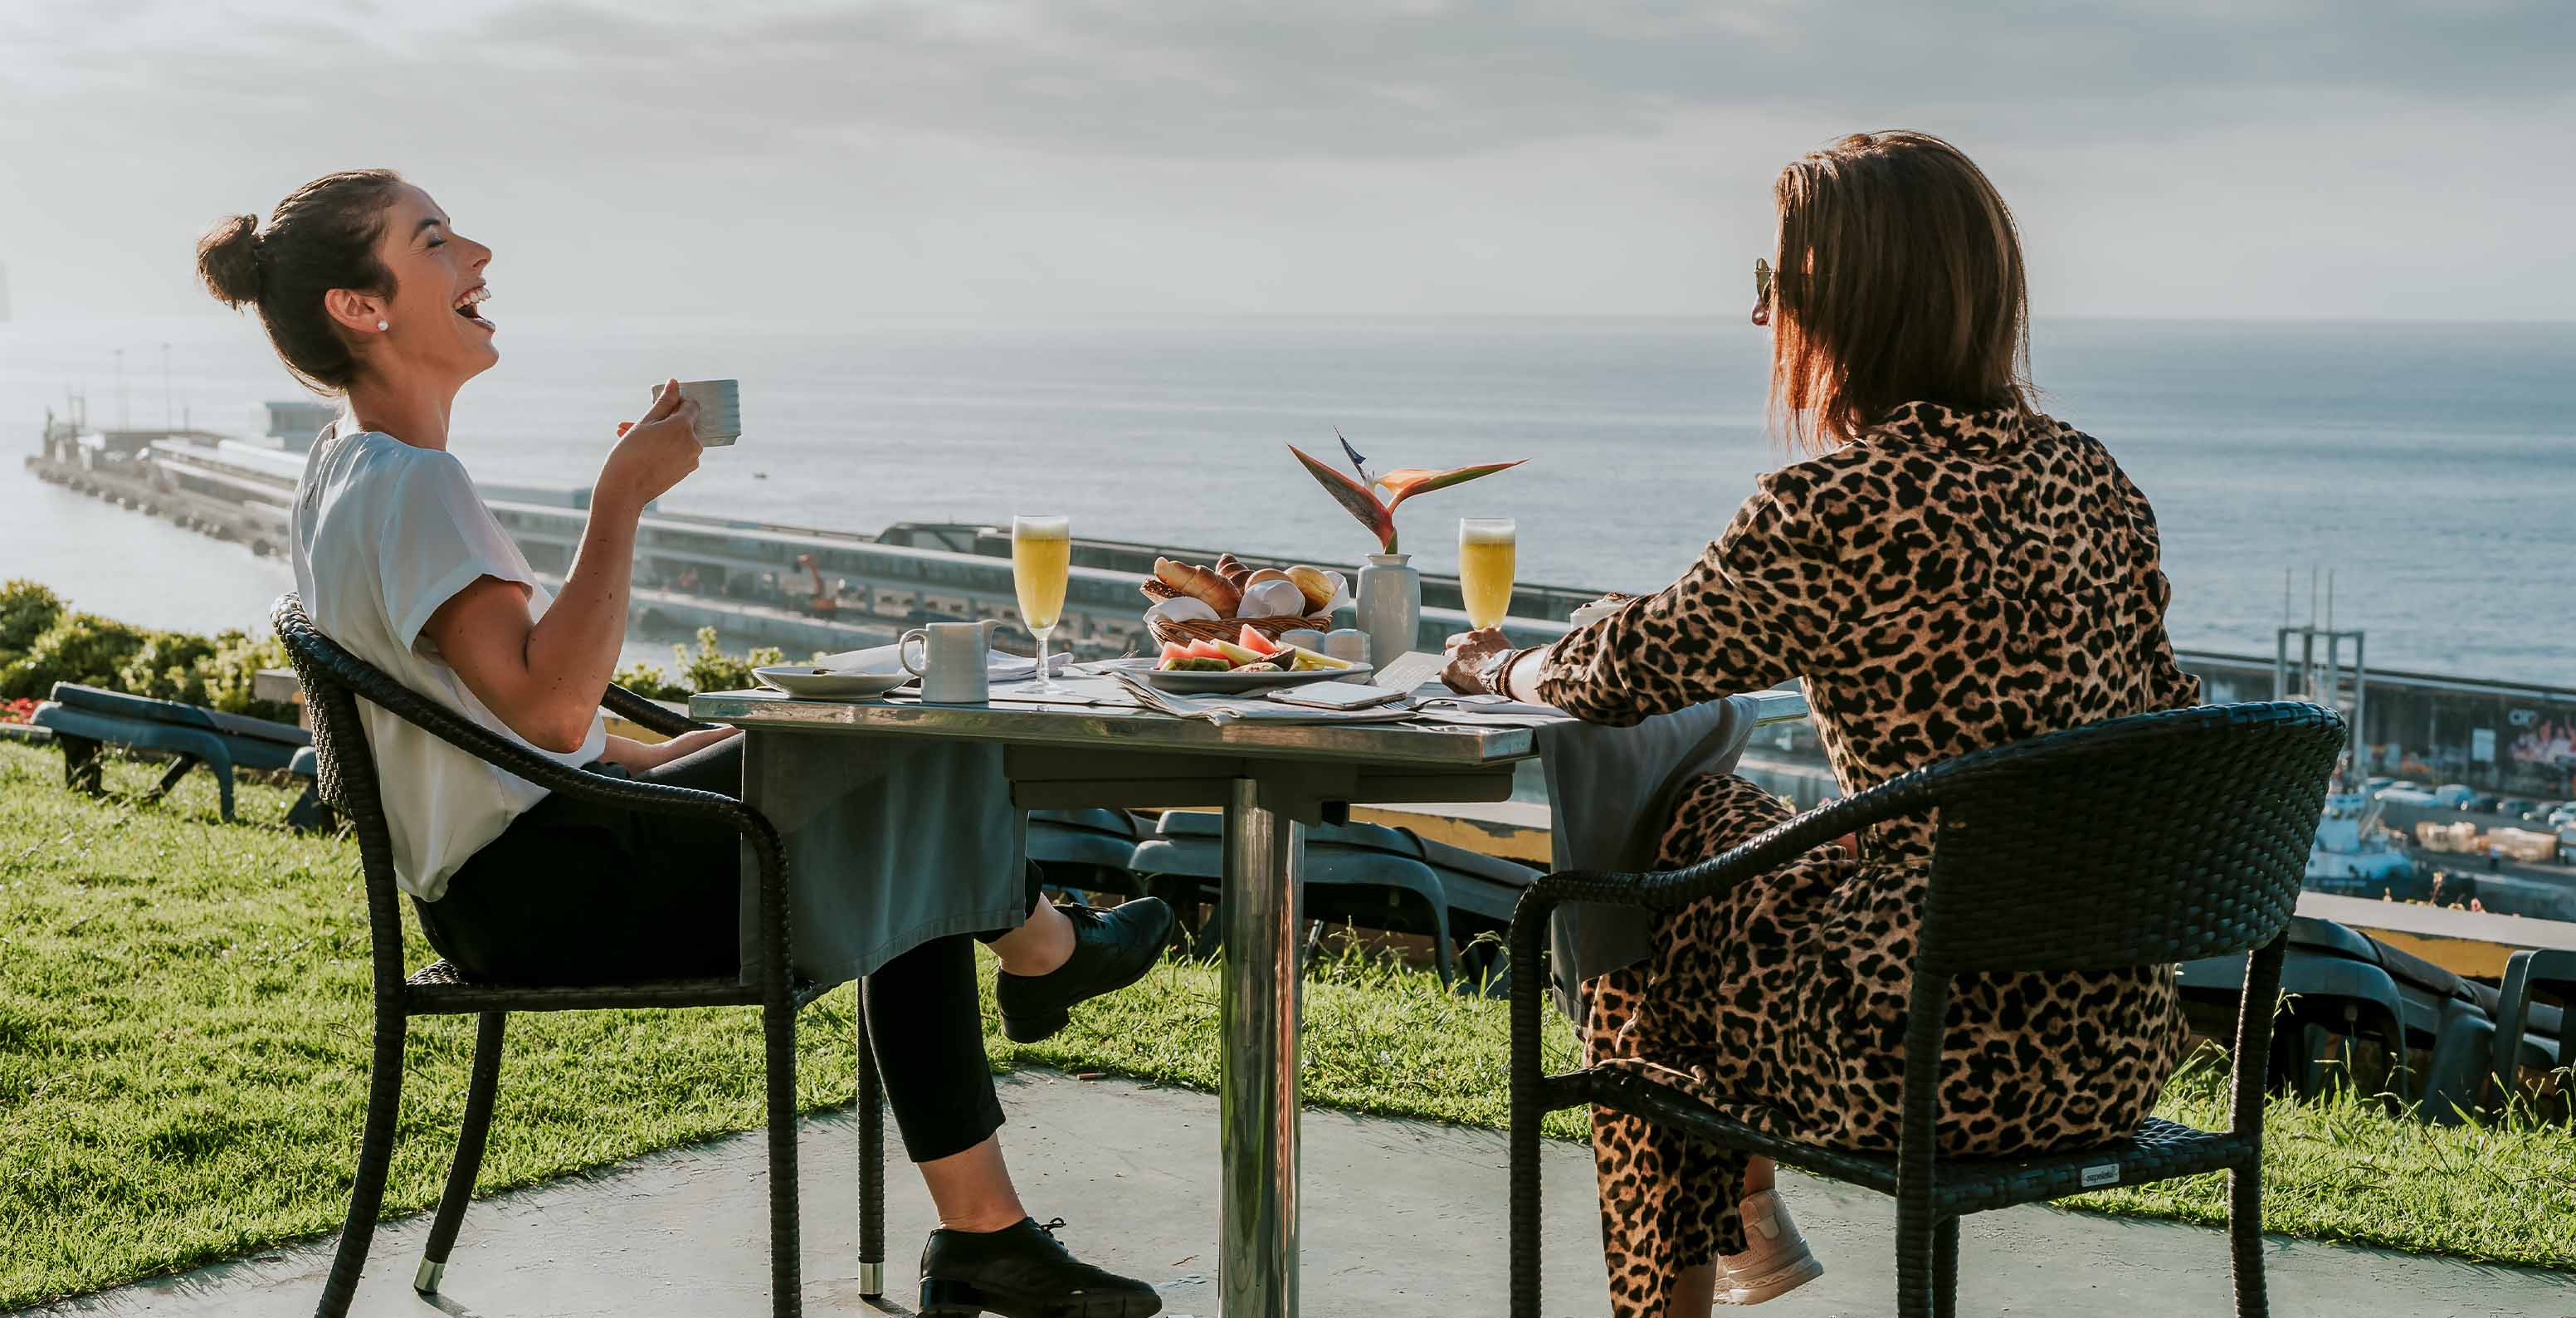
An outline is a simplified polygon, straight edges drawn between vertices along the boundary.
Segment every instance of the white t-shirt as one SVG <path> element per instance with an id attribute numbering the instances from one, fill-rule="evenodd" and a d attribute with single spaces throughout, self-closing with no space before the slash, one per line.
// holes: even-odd
<path id="1" fill-rule="evenodd" d="M 290 517 L 293 570 L 305 608 L 320 631 L 405 686 L 542 755 L 572 767 L 598 760 L 604 746 L 605 724 L 596 714 L 580 748 L 568 753 L 547 752 L 528 744 L 480 702 L 422 632 L 433 613 L 459 591 L 485 575 L 524 586 L 531 620 L 541 617 L 552 599 L 476 491 L 461 461 L 447 452 L 411 446 L 380 432 L 360 431 L 345 417 L 315 442 Z M 363 699 L 359 706 L 380 782 L 399 884 L 422 900 L 437 901 L 454 871 L 544 795 L 547 790 L 485 762 Z"/>

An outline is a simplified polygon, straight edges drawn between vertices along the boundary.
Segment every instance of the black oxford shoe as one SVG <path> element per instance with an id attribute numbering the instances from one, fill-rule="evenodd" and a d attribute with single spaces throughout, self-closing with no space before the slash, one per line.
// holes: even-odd
<path id="1" fill-rule="evenodd" d="M 928 1238 L 921 1261 L 920 1318 L 970 1318 L 987 1313 L 1007 1318 L 1149 1318 L 1161 1310 L 1161 1299 L 1147 1283 L 1118 1276 L 1075 1259 L 1052 1233 L 1065 1224 L 1060 1218 L 1044 1226 L 1026 1219 L 999 1232 L 981 1233 L 937 1230 Z"/>
<path id="2" fill-rule="evenodd" d="M 1072 1006 L 1133 984 L 1158 962 L 1175 923 L 1172 910 L 1163 900 L 1148 897 L 1130 900 L 1104 913 L 1076 903 L 1058 907 L 1074 927 L 1075 945 L 1068 961 L 1051 973 L 1039 976 L 997 974 L 996 997 L 1005 1036 L 1015 1043 L 1035 1043 L 1053 1036 L 1067 1025 Z"/>

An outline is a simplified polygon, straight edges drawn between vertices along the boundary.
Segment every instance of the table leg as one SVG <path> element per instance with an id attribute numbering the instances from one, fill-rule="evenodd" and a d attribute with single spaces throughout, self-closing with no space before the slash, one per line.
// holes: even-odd
<path id="1" fill-rule="evenodd" d="M 1303 825 L 1262 795 L 1254 778 L 1235 779 L 1225 813 L 1225 938 L 1221 1024 L 1223 1047 L 1221 1078 L 1222 1185 L 1219 1280 L 1224 1318 L 1295 1318 L 1299 1256 L 1298 1208 L 1301 896 Z"/>

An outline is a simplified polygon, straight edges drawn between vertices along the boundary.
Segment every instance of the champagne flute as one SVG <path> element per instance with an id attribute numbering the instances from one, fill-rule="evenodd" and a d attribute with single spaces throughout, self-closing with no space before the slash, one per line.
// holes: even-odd
<path id="1" fill-rule="evenodd" d="M 1037 694 L 1058 694 L 1069 690 L 1052 679 L 1050 636 L 1060 619 L 1067 590 L 1070 559 L 1069 519 L 1065 516 L 1014 516 L 1012 527 L 1012 556 L 1015 590 L 1022 621 L 1038 642 L 1037 677 L 1030 691 Z"/>
<path id="2" fill-rule="evenodd" d="M 1516 567 L 1516 522 L 1511 519 L 1472 519 L 1461 519 L 1459 533 L 1459 572 L 1464 608 L 1472 629 L 1499 627 L 1509 612 Z"/>

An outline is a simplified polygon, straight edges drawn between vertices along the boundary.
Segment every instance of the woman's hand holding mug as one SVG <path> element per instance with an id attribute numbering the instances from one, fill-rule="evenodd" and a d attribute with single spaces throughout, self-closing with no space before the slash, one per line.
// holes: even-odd
<path id="1" fill-rule="evenodd" d="M 703 448 L 695 436 L 698 404 L 682 397 L 675 378 L 666 382 L 642 418 L 618 424 L 618 440 L 604 464 L 594 492 L 600 500 L 620 500 L 637 510 L 669 490 L 697 468 Z"/>

